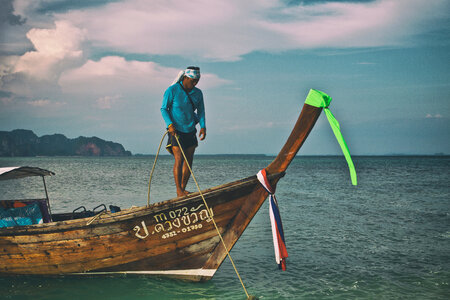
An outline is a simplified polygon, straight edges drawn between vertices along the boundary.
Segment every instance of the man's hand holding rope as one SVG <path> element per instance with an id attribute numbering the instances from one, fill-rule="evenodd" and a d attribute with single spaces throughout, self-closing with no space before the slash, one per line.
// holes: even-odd
<path id="1" fill-rule="evenodd" d="M 201 128 L 199 134 L 199 136 L 200 140 L 204 140 L 206 137 L 206 128 Z"/>
<path id="2" fill-rule="evenodd" d="M 168 130 L 171 135 L 174 136 L 177 134 L 176 130 L 173 124 L 171 124 L 168 126 Z"/>

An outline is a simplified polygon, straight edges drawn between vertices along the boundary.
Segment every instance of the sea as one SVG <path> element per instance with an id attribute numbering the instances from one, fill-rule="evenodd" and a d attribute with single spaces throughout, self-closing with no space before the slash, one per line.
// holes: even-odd
<path id="1" fill-rule="evenodd" d="M 267 200 L 262 206 L 232 250 L 231 254 L 248 294 L 261 299 L 450 299 L 450 156 L 353 156 L 358 178 L 358 186 L 352 186 L 345 159 L 341 156 L 297 156 L 278 185 L 276 194 L 281 212 L 288 254 L 286 271 L 281 271 L 275 261 Z M 53 212 L 70 212 L 81 206 L 91 209 L 101 204 L 119 206 L 123 208 L 147 205 L 149 178 L 155 156 L 134 156 L 122 158 L 90 157 L 66 157 L 0 158 L 0 167 L 19 166 L 35 166 L 54 171 L 57 175 L 45 178 Z M 128 275 L 93 277 L 55 277 L 33 276 L 0 277 L 0 299 L 112 299 L 246 299 L 246 295 L 228 257 L 209 282 L 197 283 L 165 278 Z M 262 155 L 197 155 L 194 161 L 194 171 L 200 187 L 204 189 L 253 175 L 270 163 L 274 157 Z M 159 156 L 151 182 L 150 203 L 157 202 L 176 197 L 172 173 L 173 158 L 169 156 Z M 43 197 L 45 194 L 41 178 L 0 181 L 0 199 Z M 187 190 L 195 191 L 196 187 L 191 179 Z"/>

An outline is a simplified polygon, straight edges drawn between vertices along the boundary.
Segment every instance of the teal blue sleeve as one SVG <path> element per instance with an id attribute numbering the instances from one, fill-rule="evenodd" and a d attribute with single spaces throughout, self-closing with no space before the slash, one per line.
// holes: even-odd
<path id="1" fill-rule="evenodd" d="M 201 100 L 197 108 L 197 112 L 199 119 L 199 123 L 201 128 L 206 128 L 205 108 L 204 106 L 203 95 L 202 93 Z"/>
<path id="2" fill-rule="evenodd" d="M 169 87 L 165 92 L 163 98 L 163 100 L 161 108 L 161 113 L 163 118 L 165 122 L 167 127 L 171 124 L 173 123 L 171 116 L 171 113 L 170 113 L 173 102 L 173 96 L 172 91 Z"/>

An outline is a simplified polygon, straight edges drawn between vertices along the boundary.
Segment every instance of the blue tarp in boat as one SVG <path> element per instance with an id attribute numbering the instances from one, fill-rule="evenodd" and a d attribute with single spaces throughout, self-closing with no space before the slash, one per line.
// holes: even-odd
<path id="1" fill-rule="evenodd" d="M 29 225 L 38 224 L 43 223 L 43 219 L 40 208 L 38 203 L 34 203 L 21 207 L 5 209 L 0 207 L 0 228 L 5 227 L 9 227 Z"/>

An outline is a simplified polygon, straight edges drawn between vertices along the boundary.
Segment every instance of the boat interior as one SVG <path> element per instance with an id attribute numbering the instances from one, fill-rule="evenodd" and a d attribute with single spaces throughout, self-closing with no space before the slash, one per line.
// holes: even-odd
<path id="1" fill-rule="evenodd" d="M 9 227 L 53 222 L 77 219 L 91 217 L 104 212 L 108 212 L 108 210 L 105 204 L 101 204 L 95 207 L 91 210 L 87 210 L 85 206 L 81 206 L 75 209 L 71 212 L 63 213 L 51 213 L 48 204 L 48 198 L 42 198 L 40 199 L 3 200 L 0 200 L 0 227 Z M 113 213 L 121 211 L 120 207 L 111 205 L 109 207 L 109 212 Z M 25 218 L 28 220 L 23 220 Z"/>
<path id="2" fill-rule="evenodd" d="M 35 176 L 42 177 L 45 193 L 45 198 L 10 200 L 0 200 L 0 228 L 30 225 L 37 224 L 46 223 L 92 217 L 108 211 L 105 204 L 101 204 L 88 211 L 85 206 L 76 207 L 72 212 L 62 213 L 51 213 L 50 205 L 45 180 L 45 176 L 53 176 L 53 172 L 35 167 L 22 166 L 24 167 L 14 167 L 0 168 L 0 180 L 5 180 L 18 179 L 26 177 Z M 115 213 L 121 211 L 120 207 L 109 205 L 109 212 Z"/>

